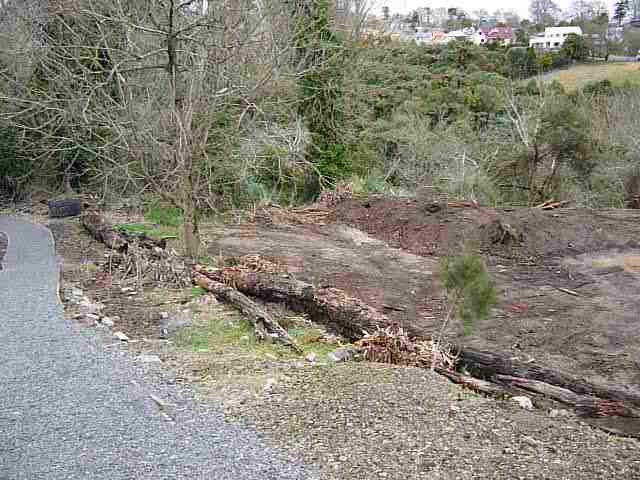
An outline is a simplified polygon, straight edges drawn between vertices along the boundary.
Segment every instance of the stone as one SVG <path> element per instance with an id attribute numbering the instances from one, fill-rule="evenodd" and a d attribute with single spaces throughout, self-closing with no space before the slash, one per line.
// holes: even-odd
<path id="1" fill-rule="evenodd" d="M 97 315 L 90 313 L 88 313 L 84 315 L 84 318 L 90 321 L 96 322 L 97 324 L 100 320 L 100 317 Z"/>
<path id="2" fill-rule="evenodd" d="M 157 355 L 145 354 L 141 354 L 136 358 L 140 361 L 144 363 L 160 363 L 163 361 Z"/>
<path id="3" fill-rule="evenodd" d="M 327 356 L 331 362 L 337 363 L 348 362 L 354 358 L 354 351 L 350 349 L 346 348 L 340 348 L 330 352 Z"/>
<path id="4" fill-rule="evenodd" d="M 163 318 L 160 324 L 161 338 L 166 338 L 177 331 L 192 324 L 193 320 L 193 313 L 188 309 L 184 309 L 169 315 L 165 318 Z"/>
<path id="5" fill-rule="evenodd" d="M 159 315 L 162 320 L 165 320 L 169 318 L 169 313 L 163 311 L 162 313 L 161 311 Z"/>
<path id="6" fill-rule="evenodd" d="M 274 378 L 268 378 L 266 382 L 263 390 L 267 393 L 276 393 L 276 392 L 278 385 L 277 380 Z"/>
<path id="7" fill-rule="evenodd" d="M 551 418 L 570 417 L 572 413 L 565 409 L 554 409 L 550 410 L 549 415 Z"/>
<path id="8" fill-rule="evenodd" d="M 122 341 L 129 341 L 129 337 L 122 332 L 119 331 L 114 333 L 114 337 Z"/>
<path id="9" fill-rule="evenodd" d="M 526 410 L 533 410 L 533 404 L 530 398 L 526 396 L 515 396 L 510 398 L 512 399 L 511 400 L 516 403 L 522 408 Z"/>
<path id="10" fill-rule="evenodd" d="M 80 298 L 84 296 L 84 293 L 82 289 L 76 288 L 75 287 L 71 289 L 71 295 L 75 296 L 73 297 L 78 297 Z"/>
<path id="11" fill-rule="evenodd" d="M 103 317 L 100 321 L 102 324 L 110 328 L 114 326 L 115 323 L 114 322 L 111 318 L 107 317 Z"/>
<path id="12" fill-rule="evenodd" d="M 308 362 L 313 363 L 315 363 L 317 359 L 317 355 L 316 354 L 312 352 L 305 356 L 305 358 Z"/>

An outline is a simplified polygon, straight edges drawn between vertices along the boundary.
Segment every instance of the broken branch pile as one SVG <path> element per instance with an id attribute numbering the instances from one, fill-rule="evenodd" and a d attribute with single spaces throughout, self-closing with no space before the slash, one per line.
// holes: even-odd
<path id="1" fill-rule="evenodd" d="M 191 285 L 191 275 L 190 268 L 182 257 L 175 252 L 166 249 L 166 240 L 157 240 L 143 234 L 129 234 L 120 230 L 109 223 L 98 213 L 90 211 L 82 215 L 80 221 L 83 227 L 97 240 L 114 250 L 105 266 L 110 270 L 115 268 L 120 271 L 123 280 L 133 278 L 140 286 L 147 282 L 159 283 L 183 288 Z"/>

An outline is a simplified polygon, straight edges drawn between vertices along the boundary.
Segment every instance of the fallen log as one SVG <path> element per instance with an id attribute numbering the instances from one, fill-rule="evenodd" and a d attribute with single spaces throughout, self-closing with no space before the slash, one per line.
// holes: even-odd
<path id="1" fill-rule="evenodd" d="M 476 350 L 461 347 L 458 352 L 458 365 L 479 376 L 486 378 L 498 378 L 499 375 L 541 382 L 548 385 L 562 388 L 578 395 L 598 398 L 627 404 L 640 409 L 640 396 L 636 393 L 611 386 L 599 385 L 592 383 L 578 377 L 553 370 L 531 363 L 526 363 L 503 354 Z"/>
<path id="2" fill-rule="evenodd" d="M 201 274 L 195 273 L 193 279 L 194 283 L 204 289 L 212 293 L 220 300 L 230 304 L 240 311 L 244 316 L 250 320 L 254 327 L 256 336 L 260 340 L 270 340 L 278 342 L 291 348 L 301 355 L 302 350 L 294 343 L 284 328 L 263 309 L 249 298 L 234 288 L 227 285 L 211 279 Z"/>
<path id="3" fill-rule="evenodd" d="M 287 275 L 239 271 L 231 269 L 215 272 L 209 272 L 200 267 L 196 266 L 195 270 L 209 278 L 219 282 L 231 285 L 244 294 L 260 298 L 266 301 L 282 303 L 294 311 L 308 314 L 313 321 L 323 325 L 351 341 L 355 341 L 361 338 L 364 332 L 370 332 L 375 331 L 377 327 L 385 328 L 393 324 L 388 318 L 359 299 L 346 295 L 344 291 L 331 287 L 316 287 L 311 284 L 296 280 Z"/>
<path id="4" fill-rule="evenodd" d="M 134 242 L 141 247 L 149 249 L 157 248 L 166 249 L 166 240 L 156 240 L 144 234 L 129 234 L 120 230 L 106 221 L 103 216 L 94 211 L 90 211 L 83 214 L 80 218 L 80 223 L 91 235 L 95 239 L 110 248 L 119 251 L 126 251 L 129 243 Z"/>
<path id="5" fill-rule="evenodd" d="M 640 418 L 640 412 L 624 405 L 616 401 L 606 400 L 588 395 L 580 395 L 568 389 L 548 384 L 540 381 L 498 374 L 495 378 L 502 383 L 506 383 L 507 385 L 516 386 L 529 391 L 543 395 L 565 404 L 575 407 L 579 414 L 590 417 L 619 416 L 633 418 Z"/>
<path id="6" fill-rule="evenodd" d="M 479 379 L 468 375 L 464 375 L 444 368 L 436 367 L 434 370 L 439 374 L 444 376 L 454 383 L 458 384 L 476 392 L 501 398 L 506 398 L 517 395 L 510 389 L 489 381 Z"/>
<path id="7" fill-rule="evenodd" d="M 90 233 L 93 238 L 109 247 L 109 248 L 120 251 L 126 250 L 129 241 L 101 216 L 95 212 L 87 212 L 81 216 L 80 221 L 81 225 Z"/>

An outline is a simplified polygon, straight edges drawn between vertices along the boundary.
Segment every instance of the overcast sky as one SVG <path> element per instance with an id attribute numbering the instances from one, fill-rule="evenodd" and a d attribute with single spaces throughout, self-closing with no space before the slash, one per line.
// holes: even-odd
<path id="1" fill-rule="evenodd" d="M 392 12 L 403 13 L 407 13 L 417 8 L 429 6 L 433 8 L 442 7 L 451 7 L 458 6 L 469 12 L 479 9 L 483 9 L 487 10 L 491 13 L 497 9 L 514 9 L 524 18 L 529 16 L 528 14 L 529 0 L 455 0 L 376 0 L 380 7 L 387 4 Z M 572 0 L 556 0 L 556 2 L 562 9 L 566 9 Z"/>

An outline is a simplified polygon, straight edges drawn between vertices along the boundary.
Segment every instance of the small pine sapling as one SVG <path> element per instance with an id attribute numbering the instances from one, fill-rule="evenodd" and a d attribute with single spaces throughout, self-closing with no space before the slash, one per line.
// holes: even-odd
<path id="1" fill-rule="evenodd" d="M 494 285 L 485 268 L 482 259 L 479 255 L 466 253 L 460 256 L 444 258 L 441 263 L 441 269 L 444 286 L 447 292 L 447 301 L 448 307 L 447 314 L 441 326 L 437 340 L 433 344 L 434 352 L 433 359 L 437 359 L 444 332 L 450 320 L 457 316 L 462 324 L 464 335 L 468 335 L 477 321 L 486 319 L 489 315 L 491 307 L 496 304 L 497 297 Z"/>

